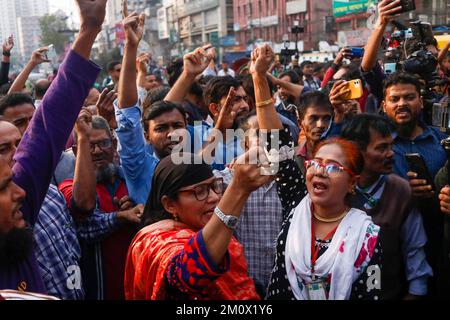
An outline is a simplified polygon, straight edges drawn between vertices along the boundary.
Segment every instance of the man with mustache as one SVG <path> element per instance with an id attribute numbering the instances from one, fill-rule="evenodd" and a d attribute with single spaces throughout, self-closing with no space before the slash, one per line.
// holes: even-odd
<path id="1" fill-rule="evenodd" d="M 420 81 L 414 76 L 403 73 L 396 73 L 386 80 L 384 87 L 384 99 L 381 107 L 386 114 L 396 125 L 397 135 L 394 139 L 394 172 L 404 178 L 409 179 L 413 194 L 418 201 L 418 208 L 422 212 L 423 220 L 428 240 L 426 247 L 427 258 L 435 274 L 434 280 L 439 279 L 438 270 L 438 263 L 442 245 L 443 233 L 443 216 L 440 211 L 437 196 L 432 186 L 427 184 L 426 180 L 417 179 L 417 173 L 410 171 L 404 154 L 417 153 L 421 155 L 433 180 L 437 173 L 444 165 L 447 159 L 446 153 L 440 143 L 446 136 L 436 128 L 425 125 L 421 120 L 421 115 L 423 108 L 423 101 L 420 94 L 421 86 Z M 435 285 L 429 288 L 431 292 Z"/>
<path id="2" fill-rule="evenodd" d="M 394 166 L 394 128 L 388 120 L 378 115 L 368 114 L 360 114 L 353 117 L 344 127 L 341 137 L 357 143 L 361 150 L 364 158 L 364 167 L 356 187 L 356 194 L 351 200 L 353 207 L 366 211 L 381 228 L 381 245 L 383 249 L 382 258 L 384 262 L 381 272 L 381 281 L 382 299 L 407 299 L 427 295 L 427 279 L 433 275 L 432 271 L 426 260 L 424 249 L 427 240 L 420 212 L 414 207 L 411 189 L 407 181 L 392 173 Z"/>
<path id="3" fill-rule="evenodd" d="M 15 157 L 16 161 L 12 170 L 5 161 L 0 161 L 0 288 L 43 293 L 47 292 L 33 251 L 32 234 L 29 227 L 35 224 L 40 208 L 48 189 L 51 177 L 70 134 L 82 105 L 99 72 L 99 68 L 89 61 L 90 52 L 96 37 L 100 31 L 105 16 L 106 0 L 89 1 L 85 0 L 76 0 L 80 13 L 80 32 L 60 69 L 59 73 L 43 101 L 41 106 L 36 112 L 18 147 Z"/>
<path id="4" fill-rule="evenodd" d="M 109 235 L 100 241 L 92 243 L 82 243 L 83 258 L 85 262 L 84 267 L 87 299 L 124 299 L 123 281 L 126 255 L 130 243 L 137 229 L 132 225 L 140 223 L 141 208 L 132 204 L 129 198 L 125 180 L 122 176 L 119 165 L 114 162 L 115 150 L 115 143 L 109 126 L 106 120 L 99 116 L 92 116 L 92 128 L 86 133 L 83 139 L 79 138 L 77 131 L 75 140 L 79 142 L 88 140 L 90 147 L 90 154 L 76 145 L 72 147 L 77 160 L 74 179 L 68 179 L 62 182 L 59 187 L 64 196 L 74 217 L 85 217 L 91 214 L 95 208 L 107 214 L 116 215 L 120 222 L 129 222 L 129 224 L 122 224 Z M 90 114 L 87 110 L 83 116 L 90 119 Z M 130 211 L 122 217 L 126 210 Z M 95 261 L 92 265 L 88 260 Z M 90 123 L 89 119 L 84 121 Z"/>
<path id="5" fill-rule="evenodd" d="M 298 111 L 298 122 L 299 126 L 302 130 L 302 135 L 299 139 L 299 145 L 298 145 L 295 159 L 304 175 L 306 171 L 304 165 L 305 160 L 310 160 L 315 147 L 320 141 L 330 126 L 332 118 L 333 110 L 332 106 L 327 96 L 323 93 L 319 91 L 305 93 L 302 97 Z"/>
<path id="6" fill-rule="evenodd" d="M 224 77 L 217 77 L 210 80 L 207 85 L 204 92 L 204 100 L 209 109 L 210 115 L 213 119 L 215 125 L 213 126 L 205 122 L 201 125 L 194 127 L 195 132 L 194 139 L 198 139 L 193 145 L 204 147 L 213 141 L 218 142 L 213 149 L 211 154 L 213 162 L 210 165 L 216 170 L 221 170 L 225 169 L 225 165 L 230 163 L 234 159 L 243 153 L 241 138 L 239 135 L 231 135 L 229 129 L 237 130 L 241 120 L 247 117 L 250 111 L 249 104 L 249 98 L 243 87 L 241 82 L 230 76 Z M 230 115 L 226 121 L 219 121 L 220 117 L 220 111 L 225 107 L 228 98 L 232 99 L 229 103 Z M 220 131 L 221 137 L 216 136 Z"/>

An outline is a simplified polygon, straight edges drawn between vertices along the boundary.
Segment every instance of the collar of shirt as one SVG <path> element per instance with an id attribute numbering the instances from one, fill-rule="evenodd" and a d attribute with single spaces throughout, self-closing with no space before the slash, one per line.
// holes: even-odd
<path id="1" fill-rule="evenodd" d="M 306 138 L 301 138 L 299 142 L 298 149 L 298 150 L 297 154 L 302 157 L 306 159 L 306 160 L 310 160 L 307 157 L 307 143 Z"/>
<path id="2" fill-rule="evenodd" d="M 413 140 L 409 139 L 410 138 L 406 139 L 401 137 L 396 133 L 395 132 L 394 139 L 394 140 L 413 141 L 420 141 L 429 139 L 431 136 L 431 138 L 435 137 L 435 135 L 432 129 L 428 126 L 420 122 L 419 125 L 423 130 L 423 132 Z"/>

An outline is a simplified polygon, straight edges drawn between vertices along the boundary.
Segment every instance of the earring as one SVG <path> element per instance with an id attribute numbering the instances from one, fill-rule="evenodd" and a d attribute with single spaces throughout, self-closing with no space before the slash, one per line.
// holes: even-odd
<path id="1" fill-rule="evenodd" d="M 177 215 L 174 215 L 174 220 L 178 222 L 179 220 Z"/>
<path id="2" fill-rule="evenodd" d="M 356 190 L 354 186 L 350 192 L 350 194 L 355 195 L 356 195 Z"/>

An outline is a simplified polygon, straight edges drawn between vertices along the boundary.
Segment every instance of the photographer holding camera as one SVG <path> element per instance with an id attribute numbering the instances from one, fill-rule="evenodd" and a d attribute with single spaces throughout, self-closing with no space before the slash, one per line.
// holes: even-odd
<path id="1" fill-rule="evenodd" d="M 446 136 L 436 128 L 429 126 L 423 121 L 425 113 L 427 99 L 433 99 L 432 89 L 434 78 L 430 75 L 436 71 L 438 65 L 436 57 L 438 53 L 435 39 L 425 36 L 420 22 L 412 24 L 414 36 L 418 42 L 412 44 L 411 49 L 416 51 L 401 63 L 404 72 L 393 73 L 382 86 L 386 76 L 377 60 L 378 55 L 387 26 L 402 12 L 401 1 L 383 0 L 378 5 L 379 17 L 374 30 L 368 42 L 361 66 L 365 79 L 369 83 L 372 93 L 376 95 L 381 103 L 381 108 L 388 118 L 393 121 L 397 128 L 397 135 L 394 140 L 395 173 L 404 178 L 409 180 L 418 207 L 422 214 L 428 239 L 426 249 L 427 259 L 434 271 L 434 282 L 430 288 L 430 294 L 436 293 L 437 282 L 441 280 L 442 269 L 439 263 L 443 239 L 443 216 L 440 211 L 437 195 L 440 190 L 436 190 L 430 181 L 426 181 L 410 168 L 405 155 L 409 153 L 419 154 L 423 159 L 431 177 L 433 180 L 439 169 L 444 166 L 447 156 L 440 143 Z M 408 32 L 403 32 L 406 38 L 411 36 Z M 419 78 L 412 74 L 418 74 Z"/>

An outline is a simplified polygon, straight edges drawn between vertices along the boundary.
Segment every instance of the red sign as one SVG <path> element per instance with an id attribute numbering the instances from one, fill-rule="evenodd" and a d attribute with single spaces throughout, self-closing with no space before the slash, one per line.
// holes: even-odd
<path id="1" fill-rule="evenodd" d="M 115 41 L 117 45 L 122 44 L 124 44 L 126 36 L 125 37 L 125 32 L 124 28 L 122 24 L 116 24 L 115 29 Z"/>

